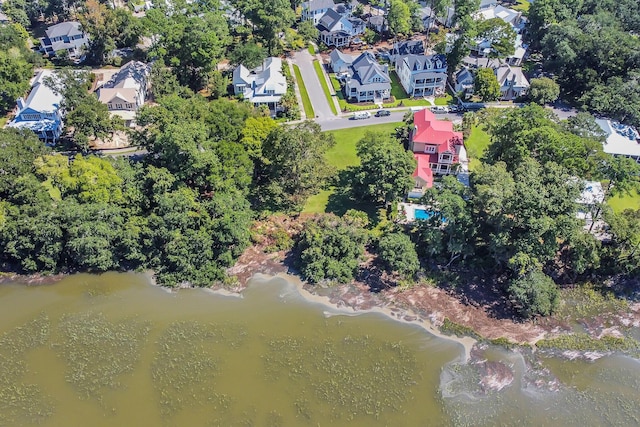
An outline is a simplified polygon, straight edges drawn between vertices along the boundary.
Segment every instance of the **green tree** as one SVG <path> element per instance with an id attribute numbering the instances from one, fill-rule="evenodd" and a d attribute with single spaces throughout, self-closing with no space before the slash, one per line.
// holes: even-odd
<path id="1" fill-rule="evenodd" d="M 267 57 L 267 53 L 265 49 L 252 41 L 248 41 L 248 42 L 235 45 L 229 56 L 230 60 L 233 65 L 244 65 L 247 69 L 252 69 L 262 64 L 263 60 Z"/>
<path id="2" fill-rule="evenodd" d="M 47 154 L 50 150 L 30 131 L 22 131 L 15 129 L 8 128 L 6 129 L 0 129 L 0 150 L 2 154 L 0 157 L 0 198 L 6 198 L 13 188 L 14 183 L 17 178 L 24 175 L 35 173 L 34 161 L 38 158 Z"/>
<path id="3" fill-rule="evenodd" d="M 493 19 L 483 20 L 477 23 L 477 28 L 478 38 L 487 41 L 491 47 L 490 57 L 495 58 L 505 58 L 515 53 L 515 45 L 516 33 L 511 25 L 500 18 L 491 18 Z"/>
<path id="4" fill-rule="evenodd" d="M 474 92 L 484 101 L 495 101 L 501 97 L 500 85 L 495 74 L 491 68 L 480 68 L 477 73 L 474 84 Z"/>
<path id="5" fill-rule="evenodd" d="M 547 77 L 533 78 L 530 83 L 530 87 L 528 92 L 528 96 L 531 101 L 542 105 L 553 102 L 559 97 L 560 91 L 559 85 L 553 80 Z"/>
<path id="6" fill-rule="evenodd" d="M 411 14 L 408 5 L 402 0 L 390 0 L 389 4 L 389 8 L 387 16 L 387 20 L 391 33 L 395 36 L 400 35 L 398 34 L 407 35 L 411 30 Z"/>
<path id="7" fill-rule="evenodd" d="M 414 243 L 411 240 L 406 234 L 399 232 L 394 232 L 381 237 L 378 243 L 378 251 L 380 258 L 389 271 L 398 273 L 404 277 L 412 277 L 418 270 L 420 266 Z"/>
<path id="8" fill-rule="evenodd" d="M 269 117 L 251 117 L 246 120 L 244 128 L 242 132 L 242 138 L 241 143 L 248 154 L 253 160 L 258 160 L 262 158 L 262 144 L 271 132 L 277 127 L 277 123 Z"/>
<path id="9" fill-rule="evenodd" d="M 539 270 L 534 270 L 513 280 L 509 286 L 509 293 L 519 312 L 526 317 L 533 317 L 537 315 L 546 316 L 552 314 L 559 304 L 559 291 L 552 279 Z"/>
<path id="10" fill-rule="evenodd" d="M 347 217 L 340 218 L 328 213 L 306 222 L 299 238 L 296 249 L 300 254 L 298 265 L 303 276 L 312 283 L 316 283 L 324 281 L 335 281 L 341 283 L 350 282 L 355 276 L 368 239 L 367 234 L 358 221 L 354 221 Z"/>
<path id="11" fill-rule="evenodd" d="M 272 55 L 278 43 L 278 35 L 282 33 L 294 23 L 295 19 L 295 14 L 290 5 L 289 0 L 266 0 L 262 1 L 248 2 L 242 10 L 244 15 L 255 25 L 255 29 L 254 33 L 262 39 L 267 48 L 268 54 Z"/>
<path id="12" fill-rule="evenodd" d="M 316 41 L 319 36 L 319 30 L 313 25 L 313 21 L 307 20 L 299 23 L 297 29 L 299 34 L 305 41 L 309 42 Z"/>
<path id="13" fill-rule="evenodd" d="M 331 134 L 322 133 L 319 125 L 313 122 L 307 121 L 291 127 L 278 127 L 273 130 L 262 144 L 262 153 L 263 159 L 258 166 L 257 179 L 256 201 L 259 207 L 273 210 L 296 211 L 301 210 L 307 198 L 320 190 L 329 177 L 333 175 L 333 170 L 327 162 L 325 155 L 326 151 L 335 145 L 335 141 Z"/>
<path id="14" fill-rule="evenodd" d="M 101 102 L 94 95 L 89 95 L 82 100 L 73 111 L 67 114 L 65 122 L 66 126 L 73 129 L 73 139 L 77 147 L 84 152 L 88 151 L 90 141 L 99 138 L 105 138 L 117 130 L 124 129 L 122 121 L 118 116 L 111 117 L 107 105 Z"/>
<path id="15" fill-rule="evenodd" d="M 356 148 L 361 164 L 357 167 L 353 168 L 352 183 L 351 182 L 354 198 L 361 200 L 369 200 L 375 203 L 387 203 L 402 197 L 412 188 L 413 182 L 411 175 L 415 169 L 416 163 L 412 153 L 408 151 L 395 139 L 383 133 L 376 133 L 368 132 L 357 144 Z"/>

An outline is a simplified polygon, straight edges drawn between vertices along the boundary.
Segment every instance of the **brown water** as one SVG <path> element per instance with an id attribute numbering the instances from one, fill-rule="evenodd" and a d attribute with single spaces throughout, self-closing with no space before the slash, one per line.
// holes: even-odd
<path id="1" fill-rule="evenodd" d="M 294 286 L 283 279 L 257 280 L 239 298 L 219 295 L 203 290 L 182 290 L 172 294 L 149 284 L 143 275 L 107 274 L 102 276 L 76 275 L 54 285 L 29 287 L 16 284 L 0 286 L 0 425 L 89 426 L 416 426 L 467 425 L 637 425 L 640 377 L 637 361 L 621 357 L 604 358 L 592 363 L 546 360 L 534 371 L 527 369 L 521 355 L 489 347 L 483 357 L 501 362 L 515 371 L 515 381 L 500 391 L 480 391 L 477 364 L 459 364 L 463 353 L 461 344 L 432 336 L 419 327 L 404 325 L 378 314 L 344 316 L 326 306 L 305 301 Z"/>

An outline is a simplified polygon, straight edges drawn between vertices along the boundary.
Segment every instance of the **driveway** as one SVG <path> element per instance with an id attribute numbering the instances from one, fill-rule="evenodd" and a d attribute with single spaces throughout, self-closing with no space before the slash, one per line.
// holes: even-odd
<path id="1" fill-rule="evenodd" d="M 313 65 L 314 56 L 310 55 L 306 49 L 302 51 L 296 52 L 293 57 L 293 63 L 297 65 L 300 69 L 301 74 L 316 116 L 319 119 L 328 119 L 334 117 L 323 90 Z"/>

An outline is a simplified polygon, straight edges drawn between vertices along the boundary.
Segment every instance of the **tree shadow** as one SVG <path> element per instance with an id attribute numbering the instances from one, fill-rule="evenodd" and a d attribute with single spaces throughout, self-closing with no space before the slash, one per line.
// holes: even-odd
<path id="1" fill-rule="evenodd" d="M 351 183 L 353 180 L 353 169 L 350 168 L 340 171 L 331 184 L 335 191 L 329 197 L 325 212 L 334 214 L 338 216 L 343 216 L 348 210 L 353 209 L 365 212 L 368 217 L 370 225 L 374 227 L 384 219 L 380 212 L 379 207 L 373 203 L 357 200 L 353 197 Z"/>

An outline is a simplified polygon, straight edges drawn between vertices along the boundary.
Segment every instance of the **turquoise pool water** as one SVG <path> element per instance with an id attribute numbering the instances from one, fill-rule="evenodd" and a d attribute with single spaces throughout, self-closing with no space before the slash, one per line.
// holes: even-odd
<path id="1" fill-rule="evenodd" d="M 433 216 L 433 212 L 428 211 L 424 209 L 415 209 L 415 219 L 418 220 L 426 220 Z"/>

